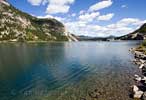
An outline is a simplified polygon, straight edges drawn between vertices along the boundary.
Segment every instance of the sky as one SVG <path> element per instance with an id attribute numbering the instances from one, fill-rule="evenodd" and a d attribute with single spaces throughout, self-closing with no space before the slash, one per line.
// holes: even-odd
<path id="1" fill-rule="evenodd" d="M 145 10 L 146 4 L 146 0 L 6 0 L 10 3 L 17 8 L 23 11 L 39 18 L 54 18 L 60 21 L 65 25 L 66 29 L 66 31 L 76 35 L 81 35 L 97 37 L 104 37 L 112 35 L 117 36 L 121 36 L 130 33 L 139 28 L 142 24 L 146 23 L 146 15 Z"/>

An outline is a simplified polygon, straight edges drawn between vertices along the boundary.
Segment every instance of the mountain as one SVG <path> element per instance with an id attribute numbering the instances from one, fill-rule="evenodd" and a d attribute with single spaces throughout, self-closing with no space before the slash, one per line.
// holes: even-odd
<path id="1" fill-rule="evenodd" d="M 80 41 L 107 41 L 114 40 L 115 36 L 111 35 L 106 37 L 95 37 L 80 35 L 82 36 L 76 36 L 76 38 Z"/>
<path id="2" fill-rule="evenodd" d="M 115 39 L 124 40 L 142 40 L 146 39 L 146 23 L 144 24 L 137 30 L 127 35 L 122 36 Z"/>
<path id="3" fill-rule="evenodd" d="M 100 37 L 95 37 L 80 35 L 82 36 L 77 36 L 77 39 L 80 41 L 106 41 L 106 38 Z"/>
<path id="4" fill-rule="evenodd" d="M 40 19 L 32 16 L 17 9 L 10 4 L 5 0 L 0 0 L 0 41 L 76 41 L 75 37 L 70 34 L 69 33 L 65 31 L 65 26 L 60 22 L 55 19 L 49 18 L 51 19 Z"/>

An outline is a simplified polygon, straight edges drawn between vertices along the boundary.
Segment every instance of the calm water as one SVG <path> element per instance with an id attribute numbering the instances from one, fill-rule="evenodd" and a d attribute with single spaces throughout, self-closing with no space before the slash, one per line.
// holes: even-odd
<path id="1" fill-rule="evenodd" d="M 97 42 L 63 43 L 46 43 L 20 44 L 22 43 L 14 44 L 7 44 L 9 43 L 0 44 L 0 100 L 131 100 L 128 95 L 129 86 L 134 84 L 133 79 L 133 75 L 139 71 L 134 64 L 130 61 L 133 59 L 133 55 L 129 51 L 130 48 L 135 47 L 140 43 L 136 42 L 126 42 Z M 98 99 L 93 99 L 89 94 L 96 90 L 100 92 Z"/>

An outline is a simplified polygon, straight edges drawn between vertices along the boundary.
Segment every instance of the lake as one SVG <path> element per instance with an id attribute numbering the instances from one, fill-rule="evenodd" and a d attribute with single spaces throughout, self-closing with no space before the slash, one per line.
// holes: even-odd
<path id="1" fill-rule="evenodd" d="M 134 74 L 138 73 L 138 68 L 131 62 L 134 58 L 129 49 L 137 46 L 140 43 L 137 41 L 127 41 L 121 42 L 115 41 L 117 42 L 63 42 L 59 43 L 55 42 L 49 43 L 3 43 L 0 44 L 0 100 L 133 100 L 129 96 L 129 87 L 134 84 Z M 98 95 L 98 97 L 94 97 L 95 91 Z"/>

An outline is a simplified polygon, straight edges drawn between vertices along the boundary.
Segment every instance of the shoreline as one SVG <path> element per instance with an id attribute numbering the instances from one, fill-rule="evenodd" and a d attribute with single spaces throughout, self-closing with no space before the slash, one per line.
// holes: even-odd
<path id="1" fill-rule="evenodd" d="M 140 75 L 135 74 L 134 77 L 134 79 L 136 83 L 131 87 L 131 89 L 130 93 L 131 91 L 130 96 L 135 100 L 146 100 L 146 54 L 142 51 L 138 51 L 137 48 L 132 48 L 129 50 L 133 53 L 131 54 L 134 54 L 134 59 L 133 61 L 135 65 L 137 65 L 140 71 Z"/>
<path id="2" fill-rule="evenodd" d="M 24 43 L 29 44 L 42 43 L 57 43 L 70 42 L 76 42 L 74 41 L 27 41 L 23 42 L 17 41 L 0 41 L 0 44 L 7 43 L 15 44 L 16 43 Z"/>
<path id="3" fill-rule="evenodd" d="M 139 41 L 143 41 L 141 40 L 116 40 L 112 41 L 0 41 L 0 44 L 10 43 L 11 44 L 24 43 L 29 44 L 42 43 L 62 43 L 66 42 L 71 43 L 76 43 L 89 42 L 98 42 L 96 43 L 103 42 L 110 42 L 108 43 L 113 42 L 118 42 L 116 43 L 121 42 L 126 42 L 131 41 L 129 42 L 133 41 L 131 42 Z M 130 51 L 133 51 L 134 49 L 135 48 L 131 48 Z"/>

